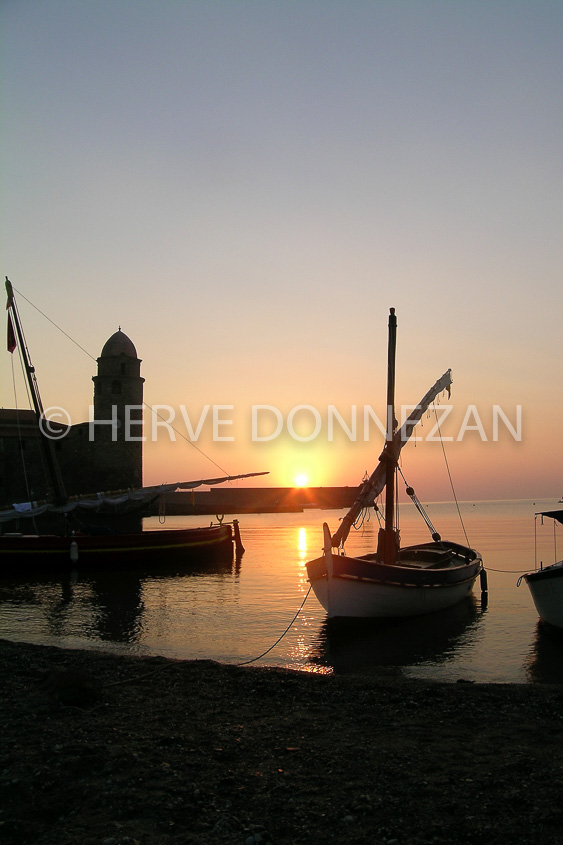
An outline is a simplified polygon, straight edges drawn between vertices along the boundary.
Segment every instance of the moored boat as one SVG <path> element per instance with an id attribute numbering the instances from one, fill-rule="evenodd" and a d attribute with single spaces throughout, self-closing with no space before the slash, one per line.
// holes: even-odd
<path id="1" fill-rule="evenodd" d="M 400 429 L 395 419 L 395 372 L 396 316 L 392 308 L 389 321 L 387 412 L 386 442 L 377 466 L 370 477 L 360 485 L 357 498 L 333 536 L 325 522 L 323 556 L 307 563 L 307 572 L 314 592 L 330 619 L 409 617 L 445 609 L 459 603 L 469 595 L 477 578 L 481 576 L 485 587 L 483 563 L 479 553 L 470 547 L 443 540 L 434 528 L 412 488 L 407 487 L 407 492 L 422 515 L 431 532 L 433 541 L 401 548 L 398 530 L 394 522 L 396 476 L 400 451 L 422 416 L 441 392 L 449 389 L 452 382 L 451 371 L 446 371 L 421 400 Z M 379 531 L 377 551 L 365 555 L 351 556 L 345 554 L 344 545 L 350 531 L 364 510 L 373 507 L 380 513 L 375 500 L 385 490 L 385 517 Z"/>
<path id="2" fill-rule="evenodd" d="M 171 561 L 222 560 L 244 551 L 237 520 L 206 527 L 173 529 L 163 528 L 131 532 L 119 530 L 119 519 L 174 490 L 191 490 L 202 485 L 211 486 L 235 480 L 267 474 L 262 472 L 233 475 L 128 490 L 67 497 L 53 444 L 40 424 L 45 418 L 34 368 L 31 364 L 21 328 L 11 283 L 6 277 L 8 320 L 8 351 L 13 352 L 18 345 L 33 405 L 44 462 L 48 471 L 53 492 L 51 499 L 41 502 L 24 502 L 0 509 L 0 577 L 12 576 L 15 571 L 31 569 L 49 570 L 73 567 L 94 569 L 125 568 L 150 564 L 159 567 Z M 100 514 L 110 515 L 113 526 L 111 531 L 104 531 L 99 522 L 86 531 L 87 522 L 95 523 Z M 19 530 L 22 521 L 32 526 L 32 531 L 25 533 Z M 47 521 L 49 527 L 37 529 Z M 7 533 L 2 533 L 2 526 L 8 527 Z"/>
<path id="3" fill-rule="evenodd" d="M 518 581 L 519 586 L 522 578 L 526 581 L 539 616 L 545 622 L 558 628 L 563 628 L 563 559 L 547 566 L 540 565 L 540 569 L 524 574 Z M 563 525 L 563 510 L 537 512 L 536 517 L 546 517 L 551 519 Z"/>
<path id="4" fill-rule="evenodd" d="M 232 558 L 236 534 L 231 523 L 199 528 L 147 530 L 129 534 L 109 534 L 93 535 L 77 532 L 66 536 L 22 534 L 7 534 L 0 536 L 0 576 L 11 576 L 16 571 L 49 571 L 73 568 L 101 570 L 109 568 L 120 569 L 150 565 L 157 566 L 180 562 L 227 559 Z"/>

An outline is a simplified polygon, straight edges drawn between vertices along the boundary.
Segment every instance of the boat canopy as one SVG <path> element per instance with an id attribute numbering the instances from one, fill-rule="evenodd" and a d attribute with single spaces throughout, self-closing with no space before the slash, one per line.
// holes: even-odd
<path id="1" fill-rule="evenodd" d="M 23 517 L 36 517 L 46 512 L 63 514 L 67 514 L 77 509 L 97 510 L 104 505 L 120 505 L 130 502 L 142 503 L 157 499 L 161 495 L 179 490 L 191 490 L 201 486 L 212 486 L 236 480 L 268 474 L 267 472 L 258 472 L 221 477 L 178 482 L 122 491 L 108 492 L 71 497 L 65 503 L 58 505 L 48 502 L 29 502 L 13 504 L 10 508 L 0 510 L 0 523 Z"/>
<path id="2" fill-rule="evenodd" d="M 557 510 L 541 512 L 536 512 L 536 516 L 548 517 L 553 519 L 557 521 L 563 525 L 563 509 L 560 510 Z"/>

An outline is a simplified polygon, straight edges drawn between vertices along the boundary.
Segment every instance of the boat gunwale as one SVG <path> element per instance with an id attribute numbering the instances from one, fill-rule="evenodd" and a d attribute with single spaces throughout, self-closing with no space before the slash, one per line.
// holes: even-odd
<path id="1" fill-rule="evenodd" d="M 69 548 L 73 540 L 82 551 L 94 551 L 103 553 L 108 551 L 125 550 L 153 550 L 161 548 L 200 545 L 228 541 L 232 541 L 233 533 L 230 524 L 203 527 L 168 529 L 151 529 L 143 531 L 119 534 L 75 534 L 69 535 L 45 534 L 19 534 L 13 533 L 0 535 L 0 541 L 6 540 L 6 543 L 0 542 L 0 555 L 13 552 L 19 546 L 18 551 L 25 553 L 39 551 L 43 553 L 55 552 Z M 9 541 L 14 541 L 13 547 Z"/>
<path id="2" fill-rule="evenodd" d="M 477 577 L 479 573 L 476 574 L 462 580 L 449 583 L 438 583 L 434 584 L 426 583 L 417 584 L 406 582 L 396 582 L 384 580 L 378 580 L 362 577 L 357 577 L 352 575 L 342 574 L 332 576 L 335 578 L 362 583 L 377 585 L 382 585 L 390 587 L 421 589 L 439 589 L 459 587 L 466 583 L 473 582 Z"/>
<path id="3" fill-rule="evenodd" d="M 563 577 L 563 560 L 531 572 L 527 573 L 523 576 L 527 583 L 531 582 L 533 583 L 545 580 L 550 580 Z"/>
<path id="4" fill-rule="evenodd" d="M 469 550 L 475 554 L 473 558 L 457 565 L 444 568 L 435 568 L 393 565 L 367 558 L 333 554 L 333 567 L 332 578 L 377 584 L 423 587 L 442 587 L 458 585 L 475 580 L 483 570 L 483 562 L 481 556 L 473 550 Z M 325 556 L 306 563 L 310 583 L 328 576 Z M 346 571 L 346 562 L 352 571 L 357 566 L 357 572 Z M 371 574 L 368 569 L 374 570 Z"/>

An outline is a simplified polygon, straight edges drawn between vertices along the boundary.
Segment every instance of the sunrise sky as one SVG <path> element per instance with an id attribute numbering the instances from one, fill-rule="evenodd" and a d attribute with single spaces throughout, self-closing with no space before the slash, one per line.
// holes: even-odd
<path id="1" fill-rule="evenodd" d="M 173 444 L 164 431 L 145 446 L 145 484 L 219 474 L 270 470 L 266 484 L 354 485 L 374 466 L 383 441 L 375 426 L 364 443 L 364 406 L 385 418 L 387 318 L 392 305 L 398 314 L 397 403 L 414 404 L 447 368 L 453 369 L 452 412 L 441 428 L 459 499 L 559 497 L 563 494 L 562 333 L 562 272 L 563 4 L 557 0 L 479 2 L 292 0 L 183 0 L 4 0 L 0 7 L 1 119 L 1 274 L 93 357 L 74 345 L 20 296 L 19 307 L 45 407 L 62 406 L 76 423 L 87 419 L 96 361 L 106 339 L 121 325 L 142 358 L 146 402 L 173 408 L 177 428 L 186 434 L 182 406 L 194 429 L 208 405 L 197 444 L 215 464 L 180 438 Z M 450 493 L 440 444 L 423 442 L 433 423 L 425 419 L 421 442 L 404 451 L 404 472 L 422 500 L 448 499 Z M 252 441 L 252 408 L 272 405 L 280 411 L 284 431 L 272 441 Z M 287 429 L 289 416 L 299 404 L 313 407 L 322 422 L 317 437 L 300 443 Z M 12 355 L 0 353 L 0 406 L 13 408 Z M 339 427 L 329 441 L 329 405 L 350 423 L 354 405 L 359 419 L 355 443 Z M 494 405 L 515 425 L 521 407 L 520 443 L 501 421 L 498 442 L 493 441 Z M 304 409 L 291 415 L 296 435 L 313 434 L 316 414 Z M 212 408 L 226 424 L 217 433 L 235 440 L 213 442 Z M 261 412 L 262 435 L 275 429 L 273 412 Z"/>

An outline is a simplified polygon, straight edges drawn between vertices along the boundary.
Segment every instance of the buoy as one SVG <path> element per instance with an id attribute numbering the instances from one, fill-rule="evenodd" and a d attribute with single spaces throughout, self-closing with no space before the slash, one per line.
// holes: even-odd
<path id="1" fill-rule="evenodd" d="M 486 593 L 488 592 L 488 582 L 487 573 L 485 569 L 482 569 L 480 574 L 480 578 L 481 592 Z"/>

